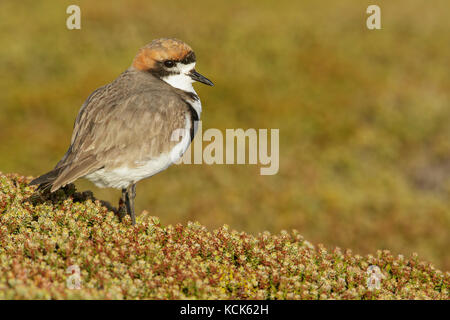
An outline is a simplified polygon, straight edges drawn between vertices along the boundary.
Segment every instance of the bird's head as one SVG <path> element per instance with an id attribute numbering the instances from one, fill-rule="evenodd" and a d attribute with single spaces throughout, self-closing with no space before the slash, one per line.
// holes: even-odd
<path id="1" fill-rule="evenodd" d="M 196 81 L 212 86 L 213 83 L 195 70 L 196 58 L 194 53 L 190 46 L 179 40 L 175 39 L 162 38 L 154 40 L 149 44 L 140 49 L 133 62 L 133 67 L 140 71 L 148 72 L 174 87 L 187 91 L 193 91 L 192 87 L 192 83 Z"/>

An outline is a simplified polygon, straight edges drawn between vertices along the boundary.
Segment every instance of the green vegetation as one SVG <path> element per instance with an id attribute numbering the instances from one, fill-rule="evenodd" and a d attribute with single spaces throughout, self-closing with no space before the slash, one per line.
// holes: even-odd
<path id="1" fill-rule="evenodd" d="M 165 36 L 181 38 L 193 47 L 198 57 L 197 70 L 215 82 L 214 88 L 195 85 L 203 104 L 203 128 L 280 128 L 280 172 L 274 176 L 259 176 L 259 166 L 219 165 L 176 165 L 137 186 L 137 212 L 146 210 L 166 225 L 198 221 L 210 231 L 226 225 L 254 236 L 266 230 L 274 234 L 295 229 L 312 243 L 322 243 L 327 247 L 351 248 L 361 256 L 388 248 L 394 255 L 415 253 L 444 271 L 450 270 L 450 79 L 448 70 L 450 53 L 450 0 L 399 0 L 395 1 L 327 0 L 315 1 L 271 0 L 237 1 L 165 1 L 130 0 L 102 2 L 87 0 L 74 1 L 82 10 L 82 30 L 66 30 L 66 7 L 73 2 L 51 0 L 0 0 L 0 171 L 36 176 L 50 170 L 67 150 L 74 120 L 82 103 L 94 89 L 111 81 L 131 64 L 138 48 L 155 38 Z M 365 27 L 366 7 L 378 3 L 382 11 L 382 30 L 370 31 Z M 116 204 L 121 192 L 108 189 L 97 189 L 87 182 L 76 182 L 77 190 L 92 190 L 97 198 Z"/>
<path id="2" fill-rule="evenodd" d="M 321 245 L 314 247 L 295 231 L 289 233 L 284 231 L 276 235 L 264 232 L 255 236 L 234 231 L 225 226 L 211 232 L 198 223 L 162 227 L 158 218 L 145 214 L 140 215 L 136 227 L 131 226 L 129 216 L 121 223 L 114 213 L 101 206 L 99 201 L 86 200 L 71 187 L 57 192 L 52 201 L 43 201 L 32 195 L 34 189 L 27 186 L 30 178 L 0 174 L 0 299 L 184 299 L 353 299 L 449 299 L 450 274 L 436 270 L 431 264 L 419 261 L 416 254 L 409 258 L 401 256 L 395 257 L 388 251 L 384 250 L 365 257 L 338 248 L 328 251 Z M 371 265 L 378 266 L 383 274 L 379 290 L 368 290 L 366 269 Z M 81 272 L 81 289 L 66 288 L 67 268 L 77 264 Z"/>

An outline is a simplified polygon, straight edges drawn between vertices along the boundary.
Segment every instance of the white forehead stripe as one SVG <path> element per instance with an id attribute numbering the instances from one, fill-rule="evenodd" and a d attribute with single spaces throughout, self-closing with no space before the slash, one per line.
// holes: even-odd
<path id="1" fill-rule="evenodd" d="M 185 64 L 178 62 L 176 65 L 181 72 L 183 73 L 187 73 L 191 71 L 191 70 L 195 68 L 195 62 L 189 64 Z"/>
<path id="2" fill-rule="evenodd" d="M 196 93 L 192 85 L 194 81 L 188 74 L 195 66 L 195 63 L 191 63 L 186 65 L 178 62 L 174 68 L 173 67 L 174 71 L 179 71 L 179 73 L 170 75 L 162 78 L 161 79 L 172 86 L 181 90 L 189 92 Z"/>

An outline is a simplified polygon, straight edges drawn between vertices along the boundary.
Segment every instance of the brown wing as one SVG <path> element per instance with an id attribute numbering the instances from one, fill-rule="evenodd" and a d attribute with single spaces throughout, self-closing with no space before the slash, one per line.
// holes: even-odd
<path id="1" fill-rule="evenodd" d="M 162 153 L 169 152 L 179 141 L 171 141 L 171 136 L 174 130 L 185 127 L 187 105 L 176 92 L 169 90 L 158 90 L 136 93 L 116 103 L 105 86 L 102 91 L 94 92 L 80 111 L 75 124 L 70 148 L 55 169 L 59 171 L 56 178 L 52 184 L 51 192 L 59 188 L 101 168 L 110 169 L 123 166 L 137 166 L 136 162 L 147 160 L 156 157 Z"/>

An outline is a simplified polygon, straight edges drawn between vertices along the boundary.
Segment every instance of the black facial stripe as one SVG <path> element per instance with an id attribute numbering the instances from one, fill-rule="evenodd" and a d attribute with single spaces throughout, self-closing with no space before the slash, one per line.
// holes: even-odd
<path id="1" fill-rule="evenodd" d="M 164 67 L 162 63 L 157 63 L 157 67 L 155 68 L 149 69 L 148 72 L 149 72 L 156 77 L 162 79 L 160 78 L 166 77 L 172 75 L 174 75 L 180 73 L 174 70 L 168 70 Z"/>
<path id="2" fill-rule="evenodd" d="M 162 62 L 157 62 L 154 68 L 147 70 L 156 77 L 162 79 L 160 78 L 166 77 L 172 75 L 178 74 L 178 72 L 165 67 L 164 65 L 164 61 L 160 61 Z M 181 60 L 171 60 L 177 63 L 181 63 L 187 65 L 196 62 L 196 58 L 195 53 L 191 51 Z"/>
<path id="3" fill-rule="evenodd" d="M 186 56 L 181 62 L 182 63 L 188 65 L 186 64 L 194 63 L 196 60 L 195 54 L 192 50 L 191 52 L 189 52 Z"/>

